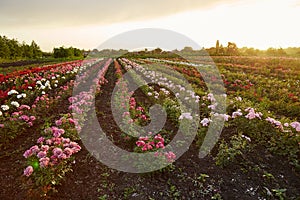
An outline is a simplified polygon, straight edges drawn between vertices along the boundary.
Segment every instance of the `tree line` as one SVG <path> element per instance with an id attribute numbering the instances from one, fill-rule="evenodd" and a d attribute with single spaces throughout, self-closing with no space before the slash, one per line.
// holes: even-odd
<path id="1" fill-rule="evenodd" d="M 2 59 L 6 59 L 15 60 L 22 59 L 26 60 L 31 59 L 37 59 L 50 57 L 57 58 L 83 58 L 84 54 L 84 50 L 79 50 L 81 49 L 71 47 L 67 48 L 63 46 L 62 47 L 54 48 L 52 52 L 48 53 L 49 52 L 44 52 L 41 50 L 39 45 L 34 41 L 33 40 L 30 44 L 26 44 L 25 42 L 20 43 L 18 40 L 14 39 L 10 39 L 5 36 L 0 36 L 0 58 Z"/>
<path id="2" fill-rule="evenodd" d="M 5 36 L 0 36 L 0 58 L 10 59 L 23 58 L 29 59 L 34 58 L 38 58 L 42 56 L 44 54 L 43 53 L 40 49 L 40 48 L 36 43 L 35 41 L 32 41 L 30 45 L 25 43 L 25 42 L 20 43 L 15 39 L 9 39 Z"/>
<path id="3" fill-rule="evenodd" d="M 266 56 L 300 56 L 300 48 L 295 48 L 297 47 L 291 48 L 291 47 L 286 49 L 280 48 L 269 48 L 266 50 L 261 50 L 253 48 L 244 47 L 240 48 L 237 47 L 236 43 L 232 42 L 227 42 L 227 46 L 223 46 L 217 39 L 216 44 L 216 46 L 208 49 L 206 49 L 210 55 L 215 56 Z"/>
<path id="4" fill-rule="evenodd" d="M 79 58 L 83 57 L 84 53 L 84 50 L 79 50 L 81 49 L 71 47 L 67 48 L 63 47 L 58 47 L 60 48 L 54 48 L 53 51 L 53 57 L 56 58 Z"/>
<path id="5" fill-rule="evenodd" d="M 53 48 L 53 51 L 49 53 L 42 51 L 37 43 L 33 40 L 29 45 L 24 42 L 20 43 L 15 39 L 10 39 L 5 36 L 0 36 L 0 59 L 8 59 L 12 60 L 23 59 L 28 60 L 32 59 L 49 58 L 49 57 L 56 58 L 68 58 L 72 59 L 77 58 L 82 58 L 88 55 L 91 56 L 103 56 L 120 55 L 128 53 L 128 51 L 123 49 L 117 50 L 107 49 L 99 51 L 96 48 L 92 51 L 87 51 L 81 50 L 77 48 L 71 47 L 59 47 Z M 234 42 L 228 42 L 226 46 L 223 46 L 217 39 L 216 46 L 210 48 L 198 50 L 194 50 L 190 47 L 186 47 L 180 51 L 176 50 L 172 50 L 172 55 L 180 52 L 189 55 L 206 55 L 207 53 L 212 56 L 300 56 L 300 47 L 291 47 L 286 49 L 278 48 L 270 48 L 266 50 L 262 50 L 251 48 L 244 47 L 239 49 Z M 166 56 L 167 53 L 163 51 L 159 48 L 158 48 L 151 51 L 147 50 L 131 53 L 130 52 L 131 56 L 151 56 L 155 55 L 159 57 L 162 56 Z"/>

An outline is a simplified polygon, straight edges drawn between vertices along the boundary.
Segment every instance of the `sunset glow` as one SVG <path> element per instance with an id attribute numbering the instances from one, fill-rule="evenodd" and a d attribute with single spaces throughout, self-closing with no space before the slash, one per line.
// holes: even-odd
<path id="1" fill-rule="evenodd" d="M 26 1 L 26 6 L 35 5 L 31 7 L 32 11 L 21 8 L 22 2 L 19 7 L 15 4 L 10 4 L 5 1 L 1 1 L 0 5 L 1 21 L 0 19 L 1 34 L 17 39 L 20 41 L 30 42 L 34 39 L 41 47 L 44 51 L 51 51 L 53 47 L 62 45 L 71 46 L 88 49 L 93 49 L 107 39 L 122 32 L 140 28 L 160 28 L 172 30 L 185 35 L 197 42 L 200 46 L 209 47 L 214 46 L 217 39 L 225 45 L 229 41 L 235 42 L 240 47 L 246 46 L 264 49 L 271 47 L 280 48 L 278 47 L 300 46 L 300 39 L 299 41 L 300 29 L 296 22 L 300 17 L 300 2 L 296 0 L 280 1 L 263 0 L 263 1 L 250 0 L 242 1 L 235 0 L 229 1 L 213 1 L 209 4 L 190 1 L 185 1 L 178 4 L 174 3 L 166 3 L 162 4 L 156 9 L 152 3 L 134 4 L 135 1 L 129 1 L 133 5 L 119 3 L 113 6 L 108 3 L 91 1 L 97 6 L 100 13 L 95 13 L 97 9 L 93 6 L 87 4 L 81 5 L 77 2 L 74 7 L 74 12 L 67 11 L 63 12 L 63 8 L 68 6 L 62 3 L 60 8 L 54 6 L 48 11 L 44 10 L 44 14 L 37 10 L 44 5 L 35 1 Z M 10 12 L 10 8 L 18 12 Z"/>

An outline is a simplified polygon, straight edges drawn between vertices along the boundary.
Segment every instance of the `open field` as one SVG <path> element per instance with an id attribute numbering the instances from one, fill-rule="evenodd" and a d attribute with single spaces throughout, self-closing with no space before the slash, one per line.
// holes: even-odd
<path id="1" fill-rule="evenodd" d="M 98 59 L 82 60 L 30 67 L 20 67 L 16 70 L 0 75 L 0 163 L 1 199 L 300 199 L 300 165 L 299 161 L 300 149 L 300 60 L 291 58 L 220 56 L 212 57 L 214 63 L 204 57 L 191 56 L 189 60 L 161 58 L 159 59 L 122 57 L 114 59 Z M 131 172 L 118 171 L 97 160 L 86 141 L 97 142 L 100 136 L 99 130 L 90 125 L 94 119 L 98 122 L 107 139 L 114 145 L 128 152 L 136 152 L 141 156 L 132 163 Z M 199 158 L 199 151 L 206 140 L 210 125 L 219 120 L 223 123 L 220 136 L 211 150 L 204 158 Z M 150 110 L 153 105 L 160 105 L 166 112 L 165 123 L 157 132 L 145 131 L 141 127 L 146 127 L 156 120 Z M 127 157 L 118 157 L 114 150 L 101 145 L 96 148 L 104 158 L 112 161 L 116 166 Z M 224 86 L 224 94 L 218 95 L 208 89 Z M 227 108 L 222 113 L 217 100 L 223 97 Z M 142 156 L 150 152 L 154 154 L 148 163 Z M 214 70 L 208 67 L 215 64 L 218 68 L 220 79 Z M 181 146 L 187 145 L 188 149 L 180 154 Z M 178 139 L 176 135 L 183 129 L 183 137 Z M 126 74 L 130 81 L 123 81 Z M 185 79 L 191 87 L 185 87 Z M 138 90 L 132 90 L 136 85 Z M 145 84 L 145 80 L 152 83 Z M 138 134 L 148 135 L 143 137 Z"/>

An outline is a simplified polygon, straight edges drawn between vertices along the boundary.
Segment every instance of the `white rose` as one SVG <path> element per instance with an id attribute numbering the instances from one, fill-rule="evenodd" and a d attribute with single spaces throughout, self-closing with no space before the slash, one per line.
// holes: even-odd
<path id="1" fill-rule="evenodd" d="M 7 105 L 1 105 L 2 110 L 4 111 L 9 110 L 9 106 Z"/>

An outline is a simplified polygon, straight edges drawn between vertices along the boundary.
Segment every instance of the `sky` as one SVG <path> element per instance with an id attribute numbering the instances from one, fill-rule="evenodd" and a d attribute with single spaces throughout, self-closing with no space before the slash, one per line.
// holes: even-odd
<path id="1" fill-rule="evenodd" d="M 52 51 L 53 47 L 66 46 L 88 49 L 93 49 L 112 37 L 127 31 L 144 28 L 160 28 L 177 32 L 193 40 L 202 47 L 214 47 L 217 39 L 225 46 L 230 42 L 235 42 L 238 47 L 247 46 L 262 49 L 295 46 L 300 47 L 300 0 L 150 0 L 88 0 L 84 1 L 76 0 L 54 0 L 50 1 L 42 0 L 0 0 L 0 34 L 12 38 L 29 43 L 33 40 L 39 44 L 43 51 Z"/>

